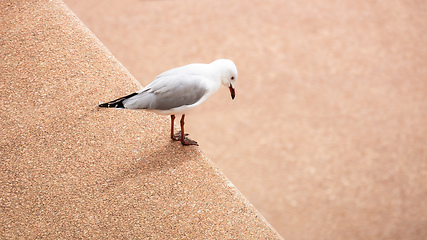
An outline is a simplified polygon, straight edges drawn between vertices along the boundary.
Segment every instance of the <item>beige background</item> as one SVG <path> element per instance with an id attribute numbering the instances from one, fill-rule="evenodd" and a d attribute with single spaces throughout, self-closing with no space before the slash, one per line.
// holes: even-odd
<path id="1" fill-rule="evenodd" d="M 64 0 L 67 4 L 137 79 L 144 85 L 148 84 L 156 75 L 170 68 L 194 62 L 209 62 L 219 58 L 229 58 L 235 61 L 239 71 L 236 99 L 232 101 L 226 88 L 222 88 L 215 96 L 186 118 L 187 130 L 200 146 L 285 239 L 425 239 L 427 235 L 427 126 L 426 122 L 427 114 L 427 4 L 422 1 L 359 1 L 239 1 L 189 1 L 144 1 L 132 0 L 112 1 L 90 0 L 86 1 Z"/>

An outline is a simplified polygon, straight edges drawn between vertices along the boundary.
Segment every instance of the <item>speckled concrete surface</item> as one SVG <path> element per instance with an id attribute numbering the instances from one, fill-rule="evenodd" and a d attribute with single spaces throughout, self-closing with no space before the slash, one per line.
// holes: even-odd
<path id="1" fill-rule="evenodd" d="M 161 239 L 216 239 L 220 238 L 277 239 L 281 238 L 254 208 L 197 147 L 183 147 L 180 143 L 170 141 L 168 135 L 169 118 L 140 111 L 106 110 L 97 108 L 97 103 L 137 90 L 140 86 L 130 74 L 86 28 L 61 1 L 0 1 L 1 64 L 0 73 L 0 115 L 1 119 L 0 138 L 0 238 L 101 239 L 109 238 L 118 239 L 138 238 Z"/>
<path id="2" fill-rule="evenodd" d="M 182 0 L 178 1 L 110 0 L 64 0 L 70 7 L 144 86 L 160 72 L 168 68 L 192 62 L 207 62 L 220 57 L 233 59 L 240 73 L 236 88 L 236 98 L 232 102 L 224 88 L 187 117 L 187 129 L 213 161 L 285 239 L 413 239 L 427 239 L 427 107 L 427 1 L 407 0 L 374 1 L 368 0 L 306 0 L 302 1 L 252 0 Z"/>

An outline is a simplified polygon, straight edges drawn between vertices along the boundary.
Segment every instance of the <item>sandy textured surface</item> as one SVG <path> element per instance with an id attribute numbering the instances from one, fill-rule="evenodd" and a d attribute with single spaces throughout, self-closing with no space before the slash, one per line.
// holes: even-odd
<path id="1" fill-rule="evenodd" d="M 0 239 L 107 239 L 209 239 L 228 238 L 281 239 L 256 210 L 197 147 L 184 147 L 178 142 L 172 142 L 169 138 L 169 119 L 141 111 L 129 111 L 97 108 L 98 103 L 138 89 L 140 86 L 129 73 L 86 28 L 61 1 L 0 1 L 1 64 L 0 101 Z"/>
<path id="2" fill-rule="evenodd" d="M 223 0 L 143 1 L 139 0 L 105 1 L 97 0 L 83 1 L 65 0 L 71 8 L 144 86 L 159 73 L 170 68 L 192 62 L 209 62 L 217 58 L 230 58 L 235 61 L 239 71 L 235 100 L 231 101 L 227 90 L 223 89 L 186 118 L 188 131 L 210 157 L 286 239 L 427 239 L 427 108 L 427 7 L 425 1 L 401 0 L 381 1 L 355 0 L 333 1 L 263 1 Z"/>

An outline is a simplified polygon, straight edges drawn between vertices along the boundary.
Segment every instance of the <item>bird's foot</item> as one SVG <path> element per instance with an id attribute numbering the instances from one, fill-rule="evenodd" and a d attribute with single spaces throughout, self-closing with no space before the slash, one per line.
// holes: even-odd
<path id="1" fill-rule="evenodd" d="M 184 134 L 184 140 L 182 140 L 181 133 L 182 132 L 179 132 L 175 134 L 176 135 L 171 136 L 172 140 L 179 141 L 181 141 L 182 145 L 186 146 L 189 145 L 194 145 L 198 146 L 198 143 L 195 141 L 188 138 L 186 137 L 190 134 Z"/>
<path id="2" fill-rule="evenodd" d="M 181 141 L 182 145 L 186 146 L 189 145 L 194 145 L 199 146 L 197 142 L 193 140 L 189 139 L 186 137 L 185 137 L 184 141 Z"/>
<path id="3" fill-rule="evenodd" d="M 172 139 L 176 141 L 181 141 L 181 132 L 176 133 L 175 135 L 171 136 Z M 184 134 L 184 138 L 186 138 L 186 136 L 190 135 L 188 134 Z"/>

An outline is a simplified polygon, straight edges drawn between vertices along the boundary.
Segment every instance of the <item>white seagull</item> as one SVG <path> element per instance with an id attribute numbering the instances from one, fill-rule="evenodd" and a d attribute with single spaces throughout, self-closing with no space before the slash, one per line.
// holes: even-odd
<path id="1" fill-rule="evenodd" d="M 229 88 L 233 100 L 235 97 L 235 82 L 238 76 L 237 69 L 233 61 L 226 59 L 220 59 L 208 64 L 195 63 L 172 69 L 162 73 L 155 78 L 151 83 L 139 91 L 106 103 L 100 104 L 99 107 L 111 108 L 134 109 L 142 109 L 164 115 L 171 115 L 171 139 L 179 141 L 184 145 L 198 145 L 196 141 L 191 140 L 186 137 L 189 134 L 184 134 L 184 122 L 185 114 L 190 110 L 198 106 L 215 93 L 217 92 L 221 84 Z M 174 122 L 176 113 L 182 115 L 180 122 L 181 130 L 178 134 L 174 134 Z"/>

